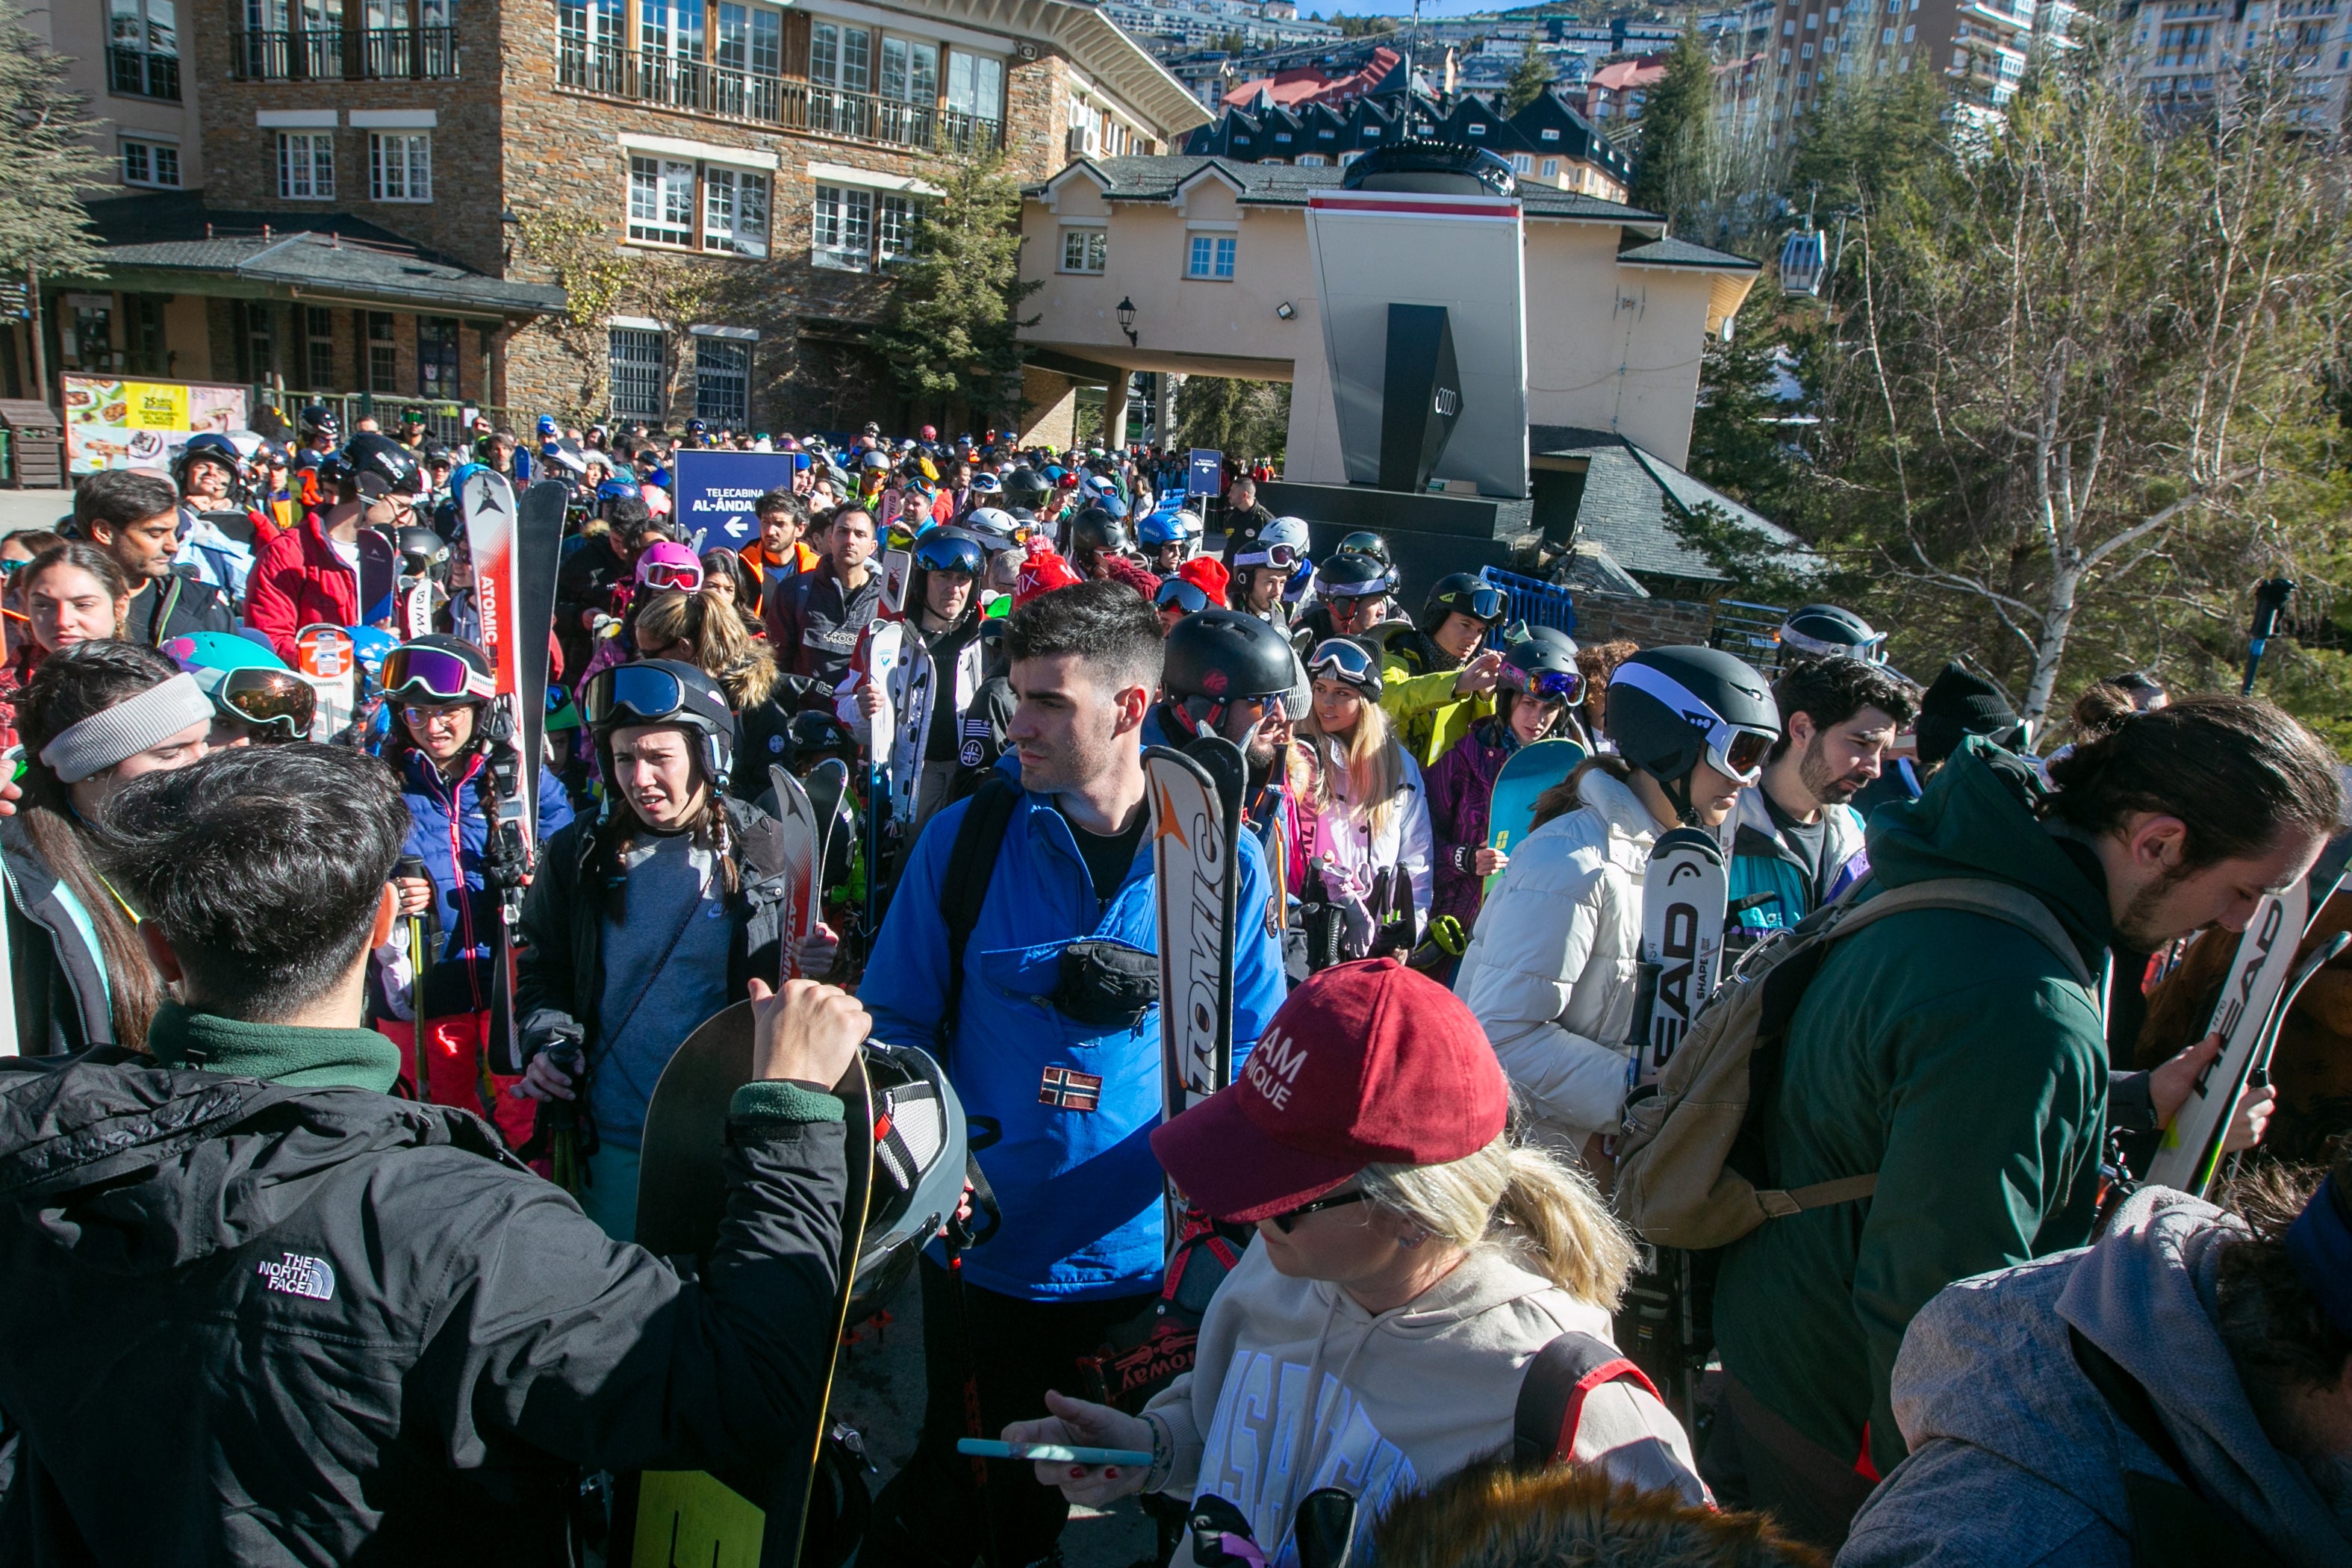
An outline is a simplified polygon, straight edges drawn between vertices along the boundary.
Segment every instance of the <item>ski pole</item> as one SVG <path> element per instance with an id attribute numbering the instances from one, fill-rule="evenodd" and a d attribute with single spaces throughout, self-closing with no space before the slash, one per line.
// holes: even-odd
<path id="1" fill-rule="evenodd" d="M 424 1014 L 425 948 L 422 916 L 411 913 L 404 918 L 411 970 L 411 1003 L 415 1100 L 420 1105 L 429 1101 L 428 1052 Z M 421 857 L 404 855 L 396 862 L 394 874 L 396 879 L 430 879 Z"/>
<path id="2" fill-rule="evenodd" d="M 2251 696 L 2253 690 L 2259 667 L 2279 616 L 2296 585 L 2293 580 L 2274 577 L 2258 584 L 2255 589 L 2255 609 L 2250 634 L 2249 654 L 2241 688 L 2241 696 Z"/>

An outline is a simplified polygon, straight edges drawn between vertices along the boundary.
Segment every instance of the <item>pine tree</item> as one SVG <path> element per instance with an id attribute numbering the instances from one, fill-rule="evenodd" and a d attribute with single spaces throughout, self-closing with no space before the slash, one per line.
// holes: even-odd
<path id="1" fill-rule="evenodd" d="M 0 274 L 20 282 L 27 268 L 37 267 L 44 274 L 93 277 L 100 274 L 100 247 L 77 192 L 111 180 L 112 162 L 89 142 L 97 124 L 85 112 L 85 99 L 67 87 L 67 60 L 52 53 L 20 22 L 17 7 L 0 0 L 0 119 L 10 133 L 0 137 Z"/>
<path id="2" fill-rule="evenodd" d="M 905 265 L 881 324 L 867 340 L 884 358 L 900 392 L 917 401 L 960 400 L 977 424 L 1011 423 L 1019 412 L 1022 353 L 1017 339 L 1020 303 L 1043 284 L 1019 278 L 1021 194 L 1002 152 L 992 153 L 954 165 L 941 181 L 942 195 L 924 208 L 916 226 L 917 259 Z"/>
<path id="3" fill-rule="evenodd" d="M 1507 84 L 1502 102 L 1502 112 L 1506 118 L 1514 116 L 1537 100 L 1549 89 L 1554 79 L 1551 63 L 1539 47 L 1535 37 L 1531 32 L 1521 58 Z"/>
<path id="4" fill-rule="evenodd" d="M 1706 194 L 1708 147 L 1714 113 L 1712 64 L 1694 23 L 1687 27 L 1667 57 L 1664 78 L 1649 92 L 1640 123 L 1634 171 L 1629 199 L 1633 205 L 1663 214 L 1678 226 L 1691 222 Z"/>

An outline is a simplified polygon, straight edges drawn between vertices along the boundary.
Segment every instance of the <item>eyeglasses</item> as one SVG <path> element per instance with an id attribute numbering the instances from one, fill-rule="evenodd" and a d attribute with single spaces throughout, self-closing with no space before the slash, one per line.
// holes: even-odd
<path id="1" fill-rule="evenodd" d="M 636 664 L 614 667 L 603 671 L 587 682 L 581 699 L 584 713 L 591 726 L 602 726 L 624 715 L 644 722 L 657 722 L 675 715 L 687 704 L 683 682 L 670 671 L 647 665 Z"/>
<path id="2" fill-rule="evenodd" d="M 496 694 L 493 682 L 457 654 L 443 648 L 406 645 L 394 649 L 385 658 L 383 679 L 385 692 L 395 697 L 413 689 L 445 702 L 473 699 L 487 700 Z"/>
<path id="3" fill-rule="evenodd" d="M 1363 646 L 1347 638 L 1328 638 L 1315 647 L 1307 663 L 1310 675 L 1318 678 L 1328 676 L 1351 685 L 1378 685 L 1380 681 L 1379 668 L 1370 653 Z"/>
<path id="4" fill-rule="evenodd" d="M 286 670 L 263 668 L 246 668 L 226 671 L 216 696 L 216 705 L 229 717 L 253 726 L 277 729 L 285 739 L 296 739 L 309 731 L 316 710 L 317 690 L 300 678 Z"/>
<path id="5" fill-rule="evenodd" d="M 1155 597 L 1155 605 L 1161 609 L 1175 607 L 1183 615 L 1201 614 L 1210 606 L 1207 594 L 1195 584 L 1182 578 L 1171 578 L 1162 583 Z"/>
<path id="6" fill-rule="evenodd" d="M 1318 1199 L 1289 1211 L 1268 1217 L 1271 1223 L 1284 1235 L 1291 1234 L 1297 1223 L 1307 1215 L 1325 1210 L 1367 1201 L 1369 1194 L 1360 1189 Z"/>
<path id="7" fill-rule="evenodd" d="M 453 720 L 470 706 L 457 703 L 426 704 L 411 703 L 401 706 L 399 712 L 405 721 L 414 726 L 425 727 L 438 720 Z"/>

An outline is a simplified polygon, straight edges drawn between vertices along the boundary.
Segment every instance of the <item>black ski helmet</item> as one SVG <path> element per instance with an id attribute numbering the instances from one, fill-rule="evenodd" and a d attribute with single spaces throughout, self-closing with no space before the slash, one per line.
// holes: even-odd
<path id="1" fill-rule="evenodd" d="M 1070 541 L 1072 552 L 1086 548 L 1102 555 L 1122 553 L 1129 548 L 1129 539 L 1125 526 L 1100 504 L 1091 504 L 1080 510 L 1071 524 Z"/>
<path id="2" fill-rule="evenodd" d="M 1294 687 L 1297 667 L 1295 654 L 1282 633 L 1262 618 L 1230 610 L 1213 608 L 1182 617 L 1168 633 L 1164 648 L 1162 685 L 1169 706 L 1184 718 L 1187 734 L 1220 733 L 1225 705 L 1234 700 L 1281 698 L 1286 701 Z"/>
<path id="3" fill-rule="evenodd" d="M 451 554 L 450 546 L 434 528 L 411 523 L 399 529 L 395 539 L 402 572 L 409 577 L 445 577 Z"/>
<path id="4" fill-rule="evenodd" d="M 1035 470 L 1024 464 L 1013 467 L 1001 476 L 1002 492 L 1008 506 L 1033 510 L 1044 503 L 1048 492 L 1046 484 Z"/>
<path id="5" fill-rule="evenodd" d="M 1802 606 L 1790 613 L 1777 634 L 1781 648 L 1812 656 L 1850 657 L 1872 662 L 1884 661 L 1885 635 L 1875 631 L 1859 615 L 1832 605 L 1816 604 Z"/>
<path id="6" fill-rule="evenodd" d="M 723 691 L 698 668 L 677 660 L 638 659 L 602 670 L 583 684 L 582 708 L 596 743 L 604 773 L 608 780 L 614 776 L 610 736 L 617 728 L 644 725 L 676 725 L 695 733 L 701 741 L 701 758 L 714 795 L 723 794 L 732 773 L 738 733 L 738 722 Z"/>
<path id="7" fill-rule="evenodd" d="M 1424 635 L 1433 635 L 1453 613 L 1463 613 L 1491 626 L 1500 622 L 1508 612 L 1508 594 L 1482 577 L 1469 573 L 1454 573 L 1441 578 L 1431 589 L 1417 626 Z"/>
<path id="8" fill-rule="evenodd" d="M 1334 555 L 1357 554 L 1367 556 L 1379 563 L 1387 574 L 1386 592 L 1394 593 L 1400 584 L 1392 552 L 1384 538 L 1375 531 L 1364 530 L 1351 532 L 1342 537 L 1334 547 Z"/>
<path id="9" fill-rule="evenodd" d="M 341 434 L 340 419 L 327 405 L 314 403 L 302 407 L 298 416 L 299 426 L 305 443 L 317 435 L 324 434 L 331 440 Z"/>
<path id="10" fill-rule="evenodd" d="M 1692 816 L 1686 779 L 1702 759 L 1728 777 L 1752 784 L 1783 727 L 1769 685 L 1761 674 L 1729 653 L 1704 647 L 1650 648 L 1626 658 L 1611 675 L 1604 731 L 1626 762 L 1656 778 L 1688 822 Z"/>
<path id="11" fill-rule="evenodd" d="M 1506 647 L 1499 684 L 1502 690 L 1517 693 L 1534 693 L 1540 700 L 1559 702 L 1572 708 L 1582 697 L 1583 679 L 1576 661 L 1576 647 L 1571 638 L 1553 628 L 1540 627 Z"/>
<path id="12" fill-rule="evenodd" d="M 789 724 L 795 766 L 806 767 L 827 756 L 838 757 L 855 766 L 860 750 L 856 737 L 835 714 L 815 709 L 794 713 Z"/>
<path id="13" fill-rule="evenodd" d="M 364 490 L 378 495 L 413 489 L 416 465 L 415 455 L 390 437 L 371 431 L 356 434 L 343 448 L 342 456 Z"/>
<path id="14" fill-rule="evenodd" d="M 1385 595 L 1393 590 L 1393 569 L 1368 552 L 1341 550 L 1317 569 L 1314 584 L 1318 596 L 1326 600 L 1370 598 Z"/>

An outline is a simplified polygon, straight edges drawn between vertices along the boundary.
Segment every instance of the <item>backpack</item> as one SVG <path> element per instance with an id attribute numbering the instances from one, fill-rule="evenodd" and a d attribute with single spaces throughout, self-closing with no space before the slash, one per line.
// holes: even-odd
<path id="1" fill-rule="evenodd" d="M 1849 892 L 1755 949 L 1698 1015 L 1658 1083 L 1628 1098 L 1616 1158 L 1614 1204 L 1621 1217 L 1652 1245 L 1702 1251 L 1727 1246 L 1772 1218 L 1870 1197 L 1878 1183 L 1876 1172 L 1785 1190 L 1761 1186 L 1733 1163 L 1736 1156 L 1756 1170 L 1764 1166 L 1748 1135 L 1751 1110 L 1777 1084 L 1787 1028 L 1832 943 L 1891 915 L 1926 909 L 1960 910 L 2014 925 L 2038 938 L 2086 991 L 2096 983 L 2070 938 L 2042 901 L 2020 888 L 1983 879 L 1935 879 L 1885 890 L 1861 903 Z"/>

